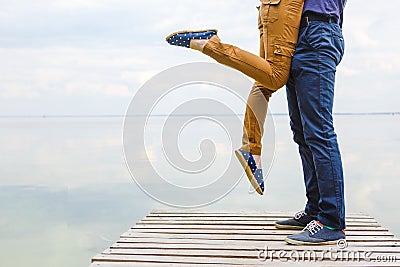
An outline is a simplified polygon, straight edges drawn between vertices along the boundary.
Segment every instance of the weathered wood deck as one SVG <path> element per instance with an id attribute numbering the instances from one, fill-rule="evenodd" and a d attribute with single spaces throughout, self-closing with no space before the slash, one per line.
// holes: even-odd
<path id="1" fill-rule="evenodd" d="M 166 266 L 226 266 L 230 265 L 243 266 L 285 266 L 289 265 L 318 266 L 400 266 L 400 240 L 376 222 L 374 218 L 363 214 L 348 214 L 346 234 L 347 241 L 346 248 L 335 246 L 294 246 L 286 244 L 283 240 L 288 235 L 298 231 L 279 230 L 274 228 L 274 221 L 291 217 L 293 213 L 271 212 L 251 212 L 167 210 L 157 210 L 152 212 L 126 232 L 121 235 L 120 239 L 108 249 L 93 258 L 90 267 Z"/>

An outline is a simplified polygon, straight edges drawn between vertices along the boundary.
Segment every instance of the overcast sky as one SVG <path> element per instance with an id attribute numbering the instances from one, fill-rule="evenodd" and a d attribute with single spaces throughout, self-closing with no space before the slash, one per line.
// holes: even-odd
<path id="1" fill-rule="evenodd" d="M 219 28 L 220 38 L 257 54 L 258 34 L 256 26 L 258 0 L 219 0 L 188 1 L 180 0 L 159 1 L 129 0 L 23 0 L 7 1 L 1 0 L 0 17 L 0 115 L 91 115 L 124 114 L 132 97 L 144 82 L 162 70 L 183 63 L 212 60 L 197 52 L 186 49 L 168 46 L 164 39 L 168 33 L 181 29 Z M 369 0 L 349 0 L 345 12 L 344 31 L 346 43 L 346 54 L 338 70 L 335 112 L 399 112 L 400 90 L 400 26 L 399 19 L 400 1 L 392 0 L 381 2 Z M 271 110 L 276 113 L 287 112 L 285 89 L 280 89 L 271 100 Z"/>

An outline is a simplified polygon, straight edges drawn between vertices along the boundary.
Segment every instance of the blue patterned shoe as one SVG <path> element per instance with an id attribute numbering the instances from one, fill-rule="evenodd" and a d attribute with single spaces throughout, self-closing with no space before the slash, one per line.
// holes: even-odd
<path id="1" fill-rule="evenodd" d="M 264 189 L 264 183 L 262 169 L 258 169 L 255 161 L 252 154 L 248 152 L 246 152 L 240 149 L 236 150 L 235 149 L 235 154 L 241 164 L 245 170 L 247 176 L 251 184 L 256 191 L 261 195 L 263 195 Z"/>
<path id="2" fill-rule="evenodd" d="M 196 39 L 200 40 L 201 39 L 207 40 L 217 34 L 217 30 L 215 29 L 208 29 L 210 30 L 189 31 L 181 31 L 173 33 L 167 36 L 166 39 L 167 42 L 172 45 L 185 47 L 190 48 L 190 40 Z"/>

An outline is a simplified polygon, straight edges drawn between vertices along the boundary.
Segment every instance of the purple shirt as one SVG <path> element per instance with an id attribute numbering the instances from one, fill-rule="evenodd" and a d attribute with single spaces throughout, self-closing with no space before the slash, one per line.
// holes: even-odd
<path id="1" fill-rule="evenodd" d="M 305 0 L 303 11 L 303 13 L 307 11 L 310 11 L 318 13 L 336 17 L 338 20 L 340 25 L 342 25 L 343 19 L 343 12 L 346 2 L 346 0 Z"/>

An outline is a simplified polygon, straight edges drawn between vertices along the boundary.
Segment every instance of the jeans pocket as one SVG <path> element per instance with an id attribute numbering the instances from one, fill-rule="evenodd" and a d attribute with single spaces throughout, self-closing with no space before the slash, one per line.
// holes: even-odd
<path id="1" fill-rule="evenodd" d="M 330 31 L 325 30 L 323 24 L 319 22 L 310 22 L 306 29 L 304 33 L 304 37 L 306 41 L 310 48 L 317 50 L 328 43 L 330 43 Z"/>
<path id="2" fill-rule="evenodd" d="M 337 51 L 336 55 L 337 55 L 336 61 L 336 65 L 339 65 L 343 57 L 344 53 L 344 39 L 341 33 L 337 33 L 335 31 L 332 35 L 332 42 L 334 45 Z"/>

